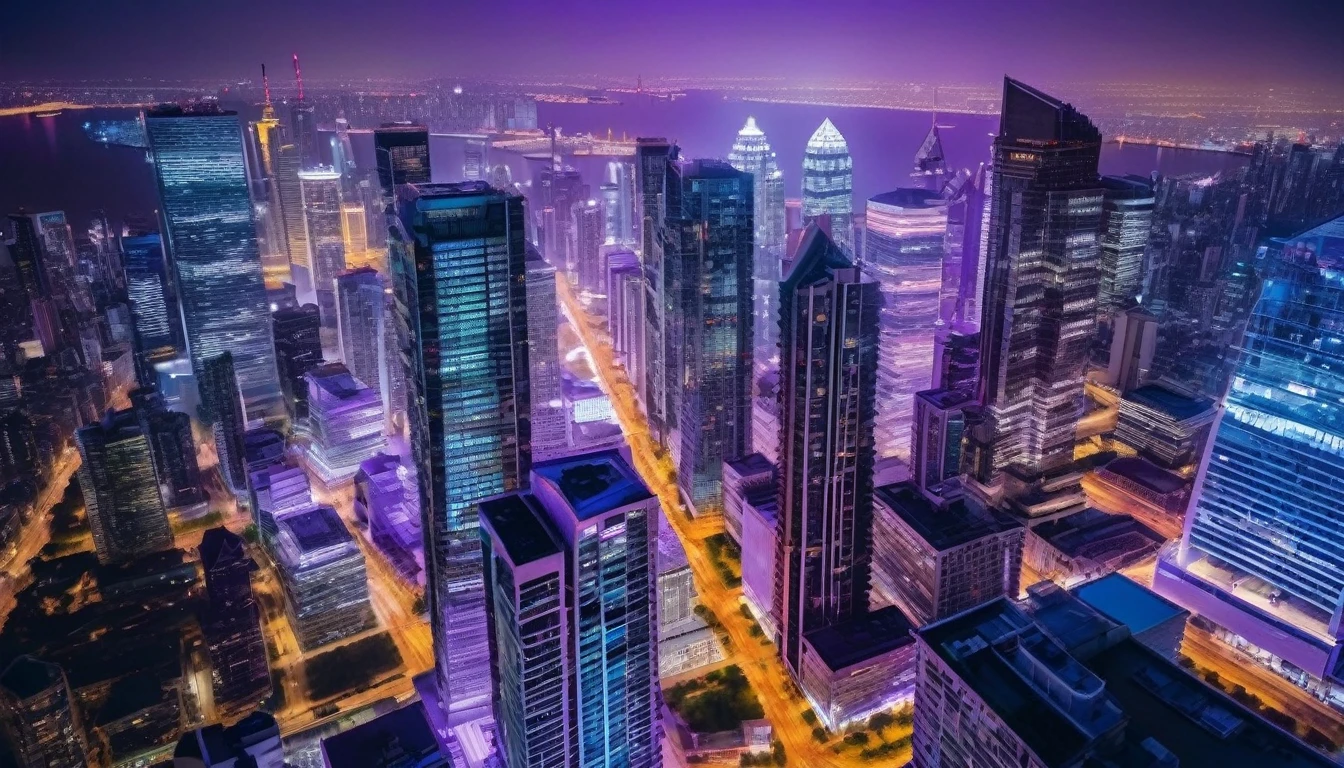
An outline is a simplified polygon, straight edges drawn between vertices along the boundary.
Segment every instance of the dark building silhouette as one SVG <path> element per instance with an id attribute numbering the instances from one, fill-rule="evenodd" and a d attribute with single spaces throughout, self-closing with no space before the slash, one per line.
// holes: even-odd
<path id="1" fill-rule="evenodd" d="M 243 442 L 246 426 L 246 421 L 231 353 L 226 352 L 218 356 L 207 360 L 201 366 L 202 374 L 198 384 L 205 420 L 212 425 L 221 473 L 228 484 L 236 492 L 246 488 Z"/>
<path id="2" fill-rule="evenodd" d="M 86 737 L 75 701 L 65 675 L 59 666 L 27 656 L 19 656 L 0 675 L 0 729 L 21 768 L 81 768 L 87 765 Z"/>
<path id="3" fill-rule="evenodd" d="M 223 710 L 243 709 L 257 704 L 271 693 L 271 682 L 265 646 L 260 627 L 260 615 L 250 583 L 250 573 L 256 566 L 248 554 L 243 539 L 221 526 L 205 531 L 199 550 L 204 573 L 208 605 L 201 620 L 214 674 L 214 695 L 217 706 Z"/>
<path id="4" fill-rule="evenodd" d="M 300 419 L 308 416 L 308 395 L 304 375 L 323 362 L 320 327 L 320 311 L 316 304 L 306 304 L 300 307 L 282 308 L 272 314 L 277 366 L 286 405 L 293 419 Z"/>

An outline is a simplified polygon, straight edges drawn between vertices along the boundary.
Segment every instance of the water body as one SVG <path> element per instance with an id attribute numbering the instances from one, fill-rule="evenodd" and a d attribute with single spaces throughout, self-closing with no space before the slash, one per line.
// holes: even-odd
<path id="1" fill-rule="evenodd" d="M 913 156 L 933 120 L 929 113 L 876 109 L 748 102 L 698 91 L 673 101 L 634 96 L 619 104 L 538 104 L 539 121 L 557 125 L 563 132 L 664 137 L 679 142 L 686 157 L 726 157 L 736 135 L 748 116 L 754 116 L 774 146 L 789 196 L 800 196 L 802 155 L 808 138 L 823 119 L 829 117 L 848 140 L 854 161 L 856 210 L 870 196 L 907 184 Z M 131 110 L 71 110 L 50 119 L 31 115 L 0 117 L 0 212 L 66 210 L 78 233 L 100 208 L 115 222 L 130 216 L 153 217 L 158 204 L 152 169 L 143 150 L 98 145 L 83 134 L 84 121 L 133 118 Z M 1103 148 L 1101 171 L 1108 174 L 1207 174 L 1235 169 L 1246 162 L 1243 157 L 1223 153 L 1107 143 Z M 951 166 L 972 168 L 988 159 L 992 133 L 997 130 L 998 116 L 945 114 L 938 117 L 947 157 Z M 439 136 L 431 140 L 436 181 L 451 181 L 462 166 L 461 141 Z M 359 164 L 373 163 L 371 134 L 354 134 L 352 139 Z M 599 160 L 577 163 L 594 188 L 601 182 Z M 517 180 L 531 179 L 528 164 L 513 156 L 509 161 Z"/>

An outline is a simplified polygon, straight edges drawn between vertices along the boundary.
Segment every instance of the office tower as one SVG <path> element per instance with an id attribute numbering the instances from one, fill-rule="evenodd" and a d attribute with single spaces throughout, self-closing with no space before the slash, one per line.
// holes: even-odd
<path id="1" fill-rule="evenodd" d="M 932 118 L 932 123 L 929 131 L 915 155 L 915 164 L 911 174 L 911 182 L 915 188 L 941 194 L 949 175 L 937 122 L 936 111 Z"/>
<path id="2" fill-rule="evenodd" d="M 775 497 L 778 484 L 778 473 L 775 464 L 760 453 L 752 453 L 741 457 L 724 461 L 723 469 L 723 514 L 726 533 L 739 544 L 743 545 L 742 530 L 742 516 L 752 497 L 757 495 Z"/>
<path id="3" fill-rule="evenodd" d="M 804 225 L 825 216 L 829 217 L 832 237 L 836 244 L 848 253 L 853 251 L 853 177 L 852 162 L 846 140 L 827 118 L 812 135 L 806 146 L 804 155 L 802 213 Z"/>
<path id="4" fill-rule="evenodd" d="M 911 481 L 923 493 L 932 499 L 955 498 L 960 496 L 960 484 L 962 444 L 966 424 L 965 409 L 976 407 L 973 390 L 969 388 L 927 390 L 916 393 L 915 400 L 912 447 L 909 464 Z"/>
<path id="5" fill-rule="evenodd" d="M 965 499 L 945 500 L 930 496 L 914 483 L 904 482 L 880 487 L 875 490 L 873 576 L 874 599 L 897 606 L 919 626 L 937 621 L 999 597 L 1017 597 L 1023 553 L 1024 528 Z"/>
<path id="6" fill-rule="evenodd" d="M 275 171 L 274 156 L 282 141 L 280 122 L 276 115 L 270 96 L 269 83 L 263 63 L 262 71 L 264 94 L 264 100 L 261 119 L 254 123 L 254 127 L 264 174 L 268 177 L 273 177 Z"/>
<path id="7" fill-rule="evenodd" d="M 1266 255 L 1267 279 L 1240 347 L 1241 356 L 1214 430 L 1213 446 L 1205 451 L 1195 479 L 1194 503 L 1187 514 L 1179 551 L 1160 560 L 1154 582 L 1156 590 L 1258 648 L 1278 666 L 1289 663 L 1308 674 L 1304 686 L 1328 690 L 1335 682 L 1341 645 L 1334 638 L 1344 592 L 1344 551 L 1339 547 L 1340 503 L 1334 480 L 1344 467 L 1336 445 L 1344 436 L 1338 420 L 1344 395 L 1344 353 L 1332 339 L 1334 325 L 1344 320 L 1344 292 L 1333 266 L 1344 243 L 1344 218 L 1338 218 L 1287 240 L 1271 240 Z M 1235 586 L 1250 580 L 1264 584 L 1253 591 Z"/>
<path id="8" fill-rule="evenodd" d="M 1122 393 L 1139 386 L 1150 378 L 1157 346 L 1158 318 L 1139 307 L 1134 307 L 1115 314 L 1108 366 L 1104 374 L 1103 383 L 1110 385 Z"/>
<path id="9" fill-rule="evenodd" d="M 644 375 L 635 382 L 654 438 L 661 446 L 667 447 L 676 416 L 667 379 L 669 331 L 667 326 L 669 278 L 664 272 L 665 242 L 668 237 L 665 220 L 667 211 L 677 199 L 680 191 L 675 183 L 668 184 L 679 150 L 662 138 L 639 138 L 636 147 L 636 185 L 638 192 L 638 236 L 646 289 L 645 310 Z"/>
<path id="10" fill-rule="evenodd" d="M 1325 766 L 1329 761 L 1218 689 L 1190 674 L 1151 644 L 1150 627 L 1123 623 L 1051 583 L 1031 596 L 1031 614 L 1004 598 L 925 627 L 916 632 L 918 669 L 914 703 L 913 768 L 970 765 L 992 768 L 1101 765 L 1184 766 L 1198 765 Z M 1118 604 L 1132 621 L 1184 624 L 1184 617 L 1170 604 L 1133 585 Z M 1211 720 L 1232 726 L 1221 728 L 1209 725 Z"/>
<path id="11" fill-rule="evenodd" d="M 341 229 L 345 250 L 347 266 L 351 268 L 358 266 L 370 266 L 366 263 L 354 264 L 356 260 L 363 261 L 366 257 L 366 252 L 370 249 L 367 216 L 364 206 L 361 202 L 352 202 L 346 201 L 341 206 Z"/>
<path id="12" fill-rule="evenodd" d="M 451 768 L 454 764 L 449 753 L 442 749 L 422 701 L 417 701 L 321 740 L 322 768 Z"/>
<path id="13" fill-rule="evenodd" d="M 277 364 L 283 395 L 292 420 L 296 421 L 307 418 L 309 412 L 307 387 L 304 377 L 306 373 L 323 362 L 320 326 L 320 312 L 318 306 L 310 303 L 299 307 L 282 308 L 272 313 L 272 318 Z"/>
<path id="14" fill-rule="evenodd" d="M 661 766 L 656 608 L 653 602 L 658 502 L 618 451 L 603 451 L 538 463 L 532 470 L 531 491 L 494 498 L 480 504 L 480 523 L 485 544 L 487 607 L 499 747 L 507 768 L 588 766 L 650 768 Z"/>
<path id="15" fill-rule="evenodd" d="M 959 249 L 960 274 L 956 280 L 956 292 L 952 308 L 952 325 L 962 333 L 972 333 L 979 329 L 985 274 L 985 260 L 987 244 L 985 229 L 988 223 L 988 187 L 990 183 L 985 164 L 981 163 L 962 188 L 958 200 L 954 198 L 954 211 L 959 205 L 962 233 L 960 241 L 949 242 L 949 249 Z M 945 268 L 945 290 L 947 285 L 947 272 Z"/>
<path id="16" fill-rule="evenodd" d="M 755 359 L 758 369 L 765 369 L 777 355 L 778 332 L 777 315 L 778 285 L 781 278 L 787 235 L 785 221 L 783 177 L 766 136 L 757 126 L 753 117 L 748 117 L 745 125 L 739 132 L 729 155 L 729 161 L 737 170 L 753 174 L 754 270 Z"/>
<path id="17" fill-rule="evenodd" d="M 1144 255 L 1152 222 L 1155 200 L 1152 185 L 1144 178 L 1106 176 L 1101 179 L 1103 195 L 1100 266 L 1100 289 L 1096 308 L 1098 320 L 1108 324 L 1113 314 L 1129 307 L 1141 293 L 1144 274 Z"/>
<path id="18" fill-rule="evenodd" d="M 208 500 L 198 463 L 190 416 L 186 413 L 167 410 L 161 395 L 152 389 L 139 389 L 131 392 L 132 406 L 143 431 L 149 439 L 160 492 L 164 505 L 170 509 L 201 505 Z"/>
<path id="19" fill-rule="evenodd" d="M 431 181 L 431 173 L 428 130 L 423 126 L 404 124 L 385 124 L 374 130 L 374 149 L 379 183 L 384 200 L 390 203 L 395 197 L 395 187 L 405 184 L 426 185 Z"/>
<path id="20" fill-rule="evenodd" d="M 299 177 L 311 256 L 311 274 L 313 289 L 322 318 L 322 326 L 331 338 L 330 347 L 334 348 L 337 323 L 334 281 L 337 275 L 345 270 L 345 252 L 341 221 L 341 177 L 339 172 L 326 168 L 301 171 Z"/>
<path id="21" fill-rule="evenodd" d="M 670 315 L 666 381 L 676 382 L 680 444 L 677 480 L 692 509 L 703 513 L 722 505 L 722 468 L 724 459 L 745 455 L 751 448 L 753 278 L 752 177 L 720 161 L 697 160 L 671 171 L 680 189 L 673 204 L 668 205 L 666 226 L 678 247 L 663 249 L 663 274 L 672 291 L 666 296 Z"/>
<path id="22" fill-rule="evenodd" d="M 127 282 L 127 294 L 132 306 L 132 312 L 139 352 L 149 361 L 159 362 L 176 357 L 182 350 L 179 306 L 161 237 L 156 233 L 121 238 L 121 245 Z"/>
<path id="23" fill-rule="evenodd" d="M 1083 379 L 1095 322 L 1102 195 L 1096 172 L 1102 136 L 1092 123 L 1074 108 L 1017 81 L 1005 77 L 1000 133 L 994 140 L 994 163 L 981 343 L 980 399 L 992 422 L 992 473 L 983 485 L 991 496 L 1002 492 L 1003 471 L 1014 464 L 1018 475 L 1030 476 L 1072 461 L 1075 429 L 1083 406 Z"/>
<path id="24" fill-rule="evenodd" d="M 576 207 L 585 205 L 590 198 L 589 189 L 578 172 L 572 169 L 555 166 L 541 168 L 534 179 L 532 198 L 530 202 L 538 230 L 536 241 L 540 244 L 543 256 L 559 269 L 564 269 L 572 275 L 576 274 L 578 241 L 576 223 L 577 214 Z"/>
<path id="25" fill-rule="evenodd" d="M 464 163 L 462 176 L 463 180 L 484 180 L 486 175 L 487 161 L 487 136 L 472 136 L 465 139 L 464 144 Z"/>
<path id="26" fill-rule="evenodd" d="M 279 728 L 274 717 L 258 709 L 227 728 L 219 723 L 204 726 L 188 732 L 182 736 L 173 751 L 172 765 L 184 764 L 192 768 L 231 768 L 254 765 L 258 768 L 285 768 L 285 758 Z"/>
<path id="27" fill-rule="evenodd" d="M 75 435 L 82 462 L 79 475 L 97 556 L 101 563 L 114 563 L 132 560 L 144 555 L 170 548 L 173 542 L 165 508 L 159 492 L 150 443 L 130 409 L 123 411 L 109 411 L 102 421 L 80 428 Z"/>
<path id="28" fill-rule="evenodd" d="M 419 472 L 421 504 L 425 515 L 430 606 L 440 704 L 454 725 L 487 716 L 490 699 L 487 638 L 476 503 L 481 499 L 525 486 L 531 457 L 527 334 L 525 225 L 522 198 L 492 189 L 482 182 L 403 186 L 389 247 L 398 313 L 398 334 L 410 358 L 407 381 L 411 442 Z"/>
<path id="29" fill-rule="evenodd" d="M 199 548 L 208 603 L 202 625 L 214 675 L 214 699 L 217 709 L 238 712 L 251 708 L 270 695 L 272 686 L 260 621 L 261 615 L 253 594 L 249 573 L 256 567 L 247 552 L 243 539 L 221 526 L 205 531 Z"/>
<path id="30" fill-rule="evenodd" d="M 604 224 L 601 210 L 596 200 L 590 199 L 574 203 L 571 209 L 573 218 L 574 246 L 571 252 L 574 262 L 570 271 L 577 275 L 580 288 L 593 293 L 600 293 L 605 286 L 605 274 L 604 253 L 602 246 L 604 235 Z"/>
<path id="31" fill-rule="evenodd" d="M 220 471 L 226 483 L 236 494 L 246 490 L 246 475 L 244 462 L 243 439 L 247 424 L 243 410 L 231 352 L 225 352 L 219 356 L 205 361 L 199 379 L 199 387 L 205 419 L 212 427 Z"/>
<path id="32" fill-rule="evenodd" d="M 778 646 L 788 668 L 797 677 L 802 674 L 801 647 L 805 633 L 843 622 L 867 610 L 871 540 L 874 445 L 873 436 L 881 296 L 879 284 L 863 276 L 840 247 L 815 226 L 810 227 L 782 284 L 780 313 L 781 351 L 780 501 L 775 614 L 780 624 Z"/>
<path id="33" fill-rule="evenodd" d="M 84 768 L 88 763 L 88 747 L 77 704 L 64 673 L 59 666 L 26 655 L 15 657 L 0 675 L 0 728 L 18 765 L 24 768 Z"/>
<path id="34" fill-rule="evenodd" d="M 303 649 L 310 650 L 358 633 L 375 625 L 376 619 L 370 604 L 364 557 L 336 511 L 327 505 L 293 513 L 277 520 L 276 562 L 285 596 L 286 609 L 298 640 Z"/>
<path id="35" fill-rule="evenodd" d="M 368 524 L 369 536 L 403 582 L 412 587 L 422 589 L 425 585 L 425 564 L 422 527 L 415 467 L 395 455 L 380 453 L 364 461 L 354 479 L 354 509 L 356 516 Z"/>
<path id="36" fill-rule="evenodd" d="M 257 526 L 263 541 L 268 545 L 273 544 L 278 534 L 277 521 L 293 513 L 312 509 L 315 505 L 312 499 L 311 488 L 306 471 L 281 455 L 266 462 L 249 462 L 249 487 L 253 521 Z"/>
<path id="37" fill-rule="evenodd" d="M 1159 384 L 1148 384 L 1129 390 L 1122 395 L 1114 434 L 1116 440 L 1135 449 L 1141 456 L 1166 469 L 1179 470 L 1196 465 L 1203 456 L 1204 448 L 1216 415 L 1216 405 L 1212 400 L 1187 394 Z"/>
<path id="38" fill-rule="evenodd" d="M 16 235 L 10 250 L 21 280 L 31 299 L 43 298 L 55 301 L 63 308 L 93 311 L 87 289 L 78 279 L 78 257 L 72 233 L 63 211 L 29 214 L 21 211 L 8 217 Z"/>
<path id="39" fill-rule="evenodd" d="M 880 284 L 885 302 L 881 311 L 881 339 L 879 357 L 878 400 L 880 404 L 875 429 L 878 457 L 909 459 L 915 393 L 930 388 L 933 375 L 935 337 L 939 308 L 949 204 L 937 192 L 905 188 L 878 195 L 868 200 L 864 230 L 863 271 Z"/>
<path id="40" fill-rule="evenodd" d="M 297 98 L 291 108 L 291 127 L 295 143 L 298 147 L 303 169 L 313 168 L 320 164 L 320 151 L 317 140 L 317 130 L 314 106 L 305 100 L 303 83 L 297 54 L 293 54 L 293 63 L 297 88 Z"/>
<path id="41" fill-rule="evenodd" d="M 561 372 L 557 332 L 560 320 L 556 294 L 556 269 L 544 260 L 535 248 L 528 246 L 526 263 L 526 292 L 528 335 L 528 375 L 530 380 L 532 449 L 534 460 L 546 459 L 564 452 L 568 446 L 568 423 L 561 390 Z"/>
<path id="42" fill-rule="evenodd" d="M 284 239 L 284 249 L 290 266 L 291 278 L 298 292 L 307 300 L 313 288 L 311 250 L 308 231 L 308 222 L 304 212 L 303 190 L 300 176 L 302 165 L 298 147 L 292 143 L 278 146 L 275 152 L 275 198 L 279 208 L 279 221 Z"/>
<path id="43" fill-rule="evenodd" d="M 616 360 L 624 366 L 629 382 L 639 382 L 643 379 L 642 352 L 644 345 L 644 302 L 645 286 L 638 256 L 631 250 L 620 250 L 609 253 L 607 261 L 607 275 L 605 292 L 607 296 L 608 330 Z"/>
<path id="44" fill-rule="evenodd" d="M 606 243 L 631 244 L 635 242 L 634 166 L 629 163 L 613 160 L 607 163 L 605 170 L 605 181 L 600 187 L 605 225 L 605 239 Z"/>
<path id="45" fill-rule="evenodd" d="M 979 371 L 980 333 L 970 331 L 974 324 L 959 324 L 958 328 L 952 329 L 937 338 L 935 347 L 934 370 L 932 386 L 938 389 L 970 389 L 974 394 Z"/>
<path id="46" fill-rule="evenodd" d="M 335 278 L 340 357 L 355 378 L 379 392 L 385 403 L 384 371 L 386 328 L 386 298 L 384 282 L 380 274 L 372 268 L 364 267 L 343 272 Z"/>
<path id="47" fill-rule="evenodd" d="M 205 362 L 227 351 L 232 354 L 248 418 L 274 418 L 283 413 L 266 300 L 243 159 L 242 141 L 237 114 L 202 104 L 191 109 L 169 106 L 147 111 L 144 119 L 155 166 L 168 245 L 176 272 L 193 372 L 202 380 Z"/>
<path id="48" fill-rule="evenodd" d="M 655 563 L 657 603 L 658 676 L 662 678 L 675 676 L 722 661 L 724 655 L 715 632 L 694 610 L 700 603 L 686 552 L 677 534 L 660 514 L 658 525 Z"/>
<path id="49" fill-rule="evenodd" d="M 331 485 L 351 479 L 358 470 L 360 463 L 381 451 L 385 444 L 382 399 L 377 389 L 369 387 L 352 375 L 344 364 L 334 363 L 313 368 L 305 376 L 308 387 L 309 420 L 312 439 L 309 449 L 309 464 L 325 484 Z"/>
<path id="50" fill-rule="evenodd" d="M 752 428 L 753 432 L 752 445 L 754 451 L 761 454 L 772 463 L 778 464 L 780 436 L 779 432 L 781 408 L 779 393 L 780 376 L 778 370 L 769 370 L 757 378 L 756 389 L 752 404 Z"/>
<path id="51" fill-rule="evenodd" d="M 356 163 L 352 143 L 349 136 L 349 122 L 343 114 L 337 116 L 334 121 L 334 134 L 331 138 L 330 143 L 332 154 L 332 168 L 343 176 L 343 187 L 347 188 L 354 183 L 354 175 L 356 171 Z"/>

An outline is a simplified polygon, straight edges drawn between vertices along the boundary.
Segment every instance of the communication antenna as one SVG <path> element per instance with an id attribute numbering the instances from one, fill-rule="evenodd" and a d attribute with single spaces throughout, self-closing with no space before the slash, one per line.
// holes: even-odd
<path id="1" fill-rule="evenodd" d="M 264 91 L 264 96 L 265 104 L 269 106 L 271 104 L 271 100 L 268 77 L 267 76 L 265 64 L 263 63 L 261 66 Z"/>
<path id="2" fill-rule="evenodd" d="M 298 100 L 303 102 L 304 96 L 303 85 L 298 57 L 296 52 L 293 55 L 293 63 L 298 91 Z"/>

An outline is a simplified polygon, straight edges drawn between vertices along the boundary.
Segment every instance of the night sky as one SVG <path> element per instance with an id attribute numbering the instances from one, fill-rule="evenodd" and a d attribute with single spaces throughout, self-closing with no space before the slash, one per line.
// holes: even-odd
<path id="1" fill-rule="evenodd" d="M 596 73 L 619 76 L 775 76 L 793 79 L 873 76 L 878 79 L 992 84 L 1006 72 L 1031 82 L 1090 81 L 1205 84 L 1338 86 L 1344 79 L 1344 1 L 1338 0 L 1036 0 L 680 0 L 654 3 L 625 0 L 234 0 L 227 2 L 167 0 L 13 0 L 0 18 L 0 75 L 1 79 L 142 77 L 234 79 L 252 76 L 262 60 L 282 70 L 291 52 L 300 52 L 307 77 L 542 76 Z"/>

